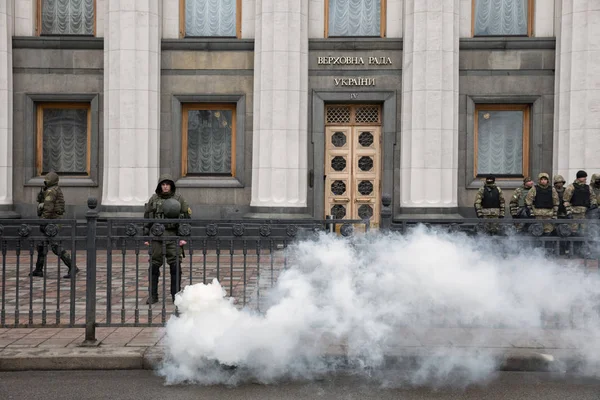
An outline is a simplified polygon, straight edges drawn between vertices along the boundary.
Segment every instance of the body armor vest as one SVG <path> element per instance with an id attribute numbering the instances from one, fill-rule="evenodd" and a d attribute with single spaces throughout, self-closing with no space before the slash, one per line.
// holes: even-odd
<path id="1" fill-rule="evenodd" d="M 494 186 L 493 188 L 484 187 L 482 200 L 481 204 L 483 208 L 500 208 L 500 197 L 498 188 Z"/>
<path id="2" fill-rule="evenodd" d="M 570 202 L 572 206 L 583 207 L 590 207 L 590 192 L 589 185 L 585 184 L 583 185 L 574 185 L 574 190 L 572 195 L 571 202 Z"/>
<path id="3" fill-rule="evenodd" d="M 544 188 L 536 184 L 536 196 L 534 200 L 533 204 L 536 208 L 543 209 L 550 209 L 554 207 L 552 196 L 552 187 L 548 186 Z"/>

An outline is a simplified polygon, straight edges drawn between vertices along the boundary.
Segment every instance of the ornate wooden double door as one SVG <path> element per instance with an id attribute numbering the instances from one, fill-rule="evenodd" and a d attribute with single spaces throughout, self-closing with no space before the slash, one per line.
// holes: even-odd
<path id="1" fill-rule="evenodd" d="M 372 227 L 377 227 L 379 223 L 381 166 L 381 118 L 380 105 L 331 105 L 326 108 L 327 120 L 325 154 L 325 214 L 330 215 L 337 219 L 369 219 Z"/>

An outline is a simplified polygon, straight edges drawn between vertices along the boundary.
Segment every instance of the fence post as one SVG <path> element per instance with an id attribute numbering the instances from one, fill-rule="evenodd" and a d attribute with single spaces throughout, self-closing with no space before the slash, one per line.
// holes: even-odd
<path id="1" fill-rule="evenodd" d="M 96 325 L 96 248 L 97 224 L 98 212 L 96 211 L 97 203 L 97 198 L 90 197 L 87 202 L 89 210 L 86 213 L 87 226 L 86 229 L 87 233 L 86 252 L 86 310 L 85 345 L 96 345 L 95 331 Z"/>
<path id="2" fill-rule="evenodd" d="M 383 231 L 389 231 L 391 226 L 392 218 L 391 200 L 391 195 L 383 193 L 381 198 L 382 204 L 380 215 L 381 215 L 380 230 Z"/>

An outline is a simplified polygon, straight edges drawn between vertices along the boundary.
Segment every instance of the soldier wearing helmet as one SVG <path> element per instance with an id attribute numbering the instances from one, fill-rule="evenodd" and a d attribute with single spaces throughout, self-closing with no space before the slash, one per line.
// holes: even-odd
<path id="1" fill-rule="evenodd" d="M 45 220 L 49 219 L 54 220 L 63 218 L 65 210 L 65 203 L 63 194 L 59 184 L 59 176 L 55 171 L 51 171 L 44 177 L 44 187 L 40 191 L 37 198 L 38 204 L 38 216 Z M 62 246 L 60 242 L 52 239 L 48 239 L 48 244 L 53 253 L 58 256 L 68 268 L 68 273 L 62 277 L 68 279 L 73 278 L 79 271 L 78 267 L 74 265 L 74 260 L 72 260 L 70 255 Z M 44 266 L 46 262 L 47 249 L 44 249 L 44 242 L 37 244 L 37 251 L 38 255 L 35 268 L 29 275 L 33 277 L 44 277 Z M 44 234 L 48 224 L 44 223 L 40 225 L 40 229 Z"/>
<path id="2" fill-rule="evenodd" d="M 566 182 L 562 175 L 556 175 L 553 180 L 554 186 L 559 198 L 559 206 L 557 214 L 558 219 L 565 219 L 567 215 L 563 197 L 564 196 L 565 188 L 564 186 Z"/>
<path id="3" fill-rule="evenodd" d="M 155 192 L 145 205 L 145 209 L 144 218 L 159 219 L 191 218 L 191 210 L 184 198 L 180 194 L 176 193 L 175 183 L 170 175 L 166 174 L 160 176 Z M 171 282 L 170 289 L 173 302 L 176 293 L 180 291 L 182 270 L 181 271 L 182 247 L 186 243 L 182 240 L 178 243 L 174 240 L 164 240 L 166 260 L 170 267 L 170 272 Z M 152 240 L 150 295 L 146 304 L 153 304 L 158 302 L 158 283 L 160 275 L 160 268 L 163 263 L 163 241 L 159 240 Z M 177 236 L 178 224 L 174 223 L 165 224 L 165 230 L 162 236 Z M 153 223 L 149 223 L 145 225 L 144 234 L 149 235 Z"/>
<path id="4" fill-rule="evenodd" d="M 550 179 L 548 173 L 540 173 L 538 176 L 538 184 L 531 188 L 526 197 L 525 202 L 527 206 L 531 211 L 531 215 L 535 217 L 535 219 L 540 220 L 557 219 L 558 210 L 560 201 L 557 193 L 553 186 L 550 185 Z M 550 234 L 554 229 L 553 224 L 543 224 L 544 234 Z"/>
<path id="5" fill-rule="evenodd" d="M 485 178 L 485 183 L 477 192 L 474 205 L 475 210 L 478 218 L 488 219 L 503 218 L 505 217 L 505 200 L 501 188 L 498 187 L 495 182 L 495 176 L 490 175 Z M 491 223 L 485 224 L 485 228 L 488 233 L 493 234 L 499 233 L 499 228 L 498 224 Z"/>
<path id="6" fill-rule="evenodd" d="M 567 214 L 567 218 L 572 219 L 585 219 L 587 211 L 597 208 L 597 200 L 593 190 L 586 182 L 587 180 L 587 175 L 586 171 L 581 170 L 576 173 L 576 180 L 565 189 L 564 195 L 563 199 Z M 573 233 L 581 233 L 579 224 L 571 224 L 571 226 Z"/>

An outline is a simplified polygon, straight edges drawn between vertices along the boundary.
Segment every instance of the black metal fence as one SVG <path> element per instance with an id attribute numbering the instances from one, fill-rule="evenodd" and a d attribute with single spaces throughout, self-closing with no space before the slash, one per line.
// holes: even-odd
<path id="1" fill-rule="evenodd" d="M 288 264 L 287 247 L 293 242 L 321 232 L 338 232 L 344 236 L 350 236 L 356 231 L 369 231 L 369 220 L 267 220 L 257 219 L 209 221 L 205 220 L 154 220 L 151 225 L 147 219 L 99 219 L 95 199 L 90 199 L 85 221 L 62 219 L 58 221 L 33 219 L 0 220 L 0 244 L 2 255 L 2 277 L 0 327 L 86 327 L 86 341 L 95 341 L 95 328 L 102 326 L 164 326 L 169 314 L 177 312 L 170 291 L 170 268 L 165 250 L 172 243 L 181 244 L 182 257 L 175 257 L 176 282 L 181 278 L 181 287 L 200 282 L 207 283 L 216 278 L 227 295 L 233 298 L 237 306 L 254 308 L 260 311 L 265 295 Z M 157 246 L 163 251 L 158 288 L 158 303 L 146 302 L 150 296 L 152 246 Z M 60 256 L 64 250 L 68 253 L 80 272 L 66 277 L 67 269 Z M 43 276 L 31 276 L 38 260 L 38 252 L 43 253 Z M 178 228 L 174 236 L 164 229 L 169 226 Z"/>
<path id="2" fill-rule="evenodd" d="M 170 291 L 170 267 L 164 254 L 169 243 L 184 241 L 182 259 L 177 258 L 176 281 L 181 277 L 181 287 L 200 282 L 207 283 L 216 279 L 238 307 L 250 307 L 260 311 L 264 306 L 265 295 L 288 265 L 287 247 L 293 242 L 324 231 L 350 236 L 356 231 L 370 231 L 369 220 L 273 220 L 251 219 L 231 221 L 183 220 L 161 220 L 154 223 L 148 233 L 148 219 L 99 219 L 95 199 L 89 199 L 86 220 L 0 220 L 0 240 L 2 276 L 0 327 L 86 327 L 86 340 L 95 342 L 95 329 L 99 326 L 164 326 L 169 314 L 177 312 Z M 600 226 L 597 220 L 519 220 L 439 219 L 433 220 L 409 219 L 393 222 L 389 196 L 383 195 L 382 200 L 380 231 L 406 232 L 416 225 L 425 224 L 452 232 L 493 235 L 498 239 L 499 247 L 518 236 L 520 242 L 544 248 L 556 256 L 580 259 L 585 266 L 597 269 L 600 262 L 598 234 Z M 150 296 L 151 246 L 160 246 L 163 250 L 157 304 L 146 304 Z M 81 272 L 64 278 L 67 269 L 61 259 L 61 251 L 67 251 Z M 43 277 L 29 276 L 36 266 L 38 251 L 47 256 L 43 260 Z M 177 234 L 168 236 L 164 229 L 170 224 L 177 224 Z M 546 234 L 542 222 L 556 227 L 552 233 Z M 38 229 L 41 223 L 45 224 L 44 229 Z"/>

